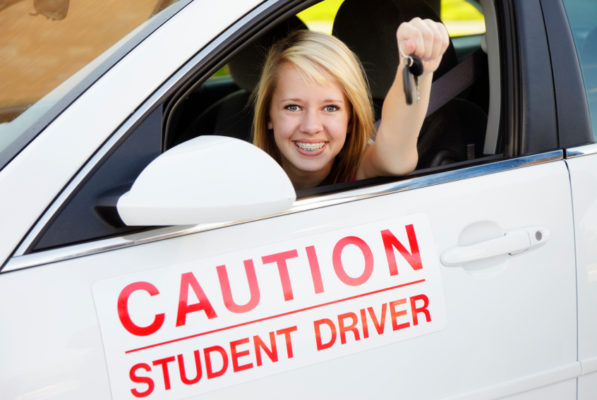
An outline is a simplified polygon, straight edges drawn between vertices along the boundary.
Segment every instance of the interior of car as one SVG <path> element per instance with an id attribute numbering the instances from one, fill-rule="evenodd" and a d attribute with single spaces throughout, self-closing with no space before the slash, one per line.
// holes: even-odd
<path id="1" fill-rule="evenodd" d="M 477 35 L 454 36 L 435 75 L 430 109 L 420 134 L 418 144 L 419 160 L 415 174 L 462 165 L 483 158 L 485 135 L 488 125 L 489 101 L 489 87 L 487 55 L 482 45 L 485 36 Z M 165 126 L 163 144 L 164 150 L 203 134 L 231 136 L 251 142 L 251 127 L 253 115 L 252 93 L 257 83 L 269 46 L 297 29 L 310 29 L 298 14 L 288 17 L 243 46 L 226 64 L 229 75 L 212 77 L 204 81 L 198 81 L 177 98 Z M 415 17 L 426 18 L 441 21 L 441 2 L 428 0 L 344 0 L 335 14 L 330 33 L 339 38 L 357 54 L 365 70 L 373 98 L 375 117 L 379 121 L 383 99 L 393 80 L 398 62 L 398 52 L 395 42 L 395 32 L 398 25 Z M 319 188 L 298 193 L 299 197 L 343 189 L 342 183 L 331 188 Z"/>

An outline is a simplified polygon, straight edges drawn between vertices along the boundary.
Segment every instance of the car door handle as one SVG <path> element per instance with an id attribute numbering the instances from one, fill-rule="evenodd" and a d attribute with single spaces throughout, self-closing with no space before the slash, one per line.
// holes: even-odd
<path id="1" fill-rule="evenodd" d="M 441 261 L 444 266 L 455 266 L 502 255 L 514 255 L 525 251 L 529 249 L 543 245 L 550 238 L 550 232 L 546 228 L 540 227 L 530 227 L 506 232 L 504 236 L 477 243 L 470 245 L 454 247 L 445 251 L 441 256 Z"/>

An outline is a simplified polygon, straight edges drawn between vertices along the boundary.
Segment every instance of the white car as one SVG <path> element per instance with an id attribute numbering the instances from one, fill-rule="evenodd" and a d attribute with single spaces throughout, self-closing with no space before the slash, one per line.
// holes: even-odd
<path id="1" fill-rule="evenodd" d="M 471 0 L 486 22 L 482 33 L 455 37 L 435 82 L 433 108 L 419 138 L 419 168 L 410 175 L 330 185 L 296 193 L 280 166 L 250 143 L 251 92 L 267 46 L 289 31 L 307 25 L 299 13 L 315 3 L 307 0 L 181 0 L 150 5 L 145 17 L 120 34 L 113 27 L 128 20 L 122 1 L 100 3 L 120 8 L 114 14 L 98 8 L 93 12 L 106 15 L 100 37 L 123 38 L 71 77 L 53 74 L 65 82 L 38 101 L 1 100 L 0 161 L 0 398 L 4 399 L 217 399 L 240 398 L 331 399 L 597 399 L 597 78 L 597 5 L 590 0 Z M 440 3 L 420 0 L 346 0 L 335 15 L 332 30 L 360 56 L 370 79 L 374 101 L 383 95 L 397 59 L 392 33 L 401 19 L 436 16 Z M 19 28 L 1 20 L 10 12 L 49 27 L 40 40 L 97 6 L 73 0 L 52 11 L 35 2 L 37 15 L 31 15 L 29 2 L 8 2 L 0 8 L 0 26 L 8 31 Z M 36 79 L 32 71 L 51 66 L 29 60 L 0 83 L 3 93 L 24 94 Z M 65 53 L 75 57 L 88 51 L 76 41 L 97 29 L 90 18 L 70 27 L 73 44 Z M 17 36 L 5 35 L 3 66 L 19 58 Z M 226 64 L 231 75 L 212 76 Z M 14 93 L 7 89 L 13 83 L 22 85 Z"/>

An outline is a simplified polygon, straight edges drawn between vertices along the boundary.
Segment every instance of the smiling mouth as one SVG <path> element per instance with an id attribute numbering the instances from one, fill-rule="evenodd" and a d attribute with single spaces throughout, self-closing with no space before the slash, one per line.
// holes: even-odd
<path id="1" fill-rule="evenodd" d="M 294 140 L 294 144 L 300 149 L 307 152 L 316 152 L 322 149 L 323 149 L 327 142 L 310 143 L 295 141 Z"/>

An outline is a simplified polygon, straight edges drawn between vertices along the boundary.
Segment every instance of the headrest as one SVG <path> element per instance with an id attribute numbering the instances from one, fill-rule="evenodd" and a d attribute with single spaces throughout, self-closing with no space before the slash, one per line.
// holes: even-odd
<path id="1" fill-rule="evenodd" d="M 234 81 L 243 89 L 248 91 L 252 91 L 258 83 L 261 73 L 268 51 L 273 44 L 289 35 L 293 31 L 308 28 L 298 17 L 291 17 L 276 26 L 250 43 L 237 54 L 229 63 L 229 67 L 230 73 Z"/>
<path id="2" fill-rule="evenodd" d="M 332 34 L 346 43 L 351 50 L 357 54 L 363 65 L 369 81 L 373 98 L 384 98 L 395 77 L 398 60 L 398 51 L 396 41 L 396 31 L 400 23 L 410 20 L 415 17 L 440 21 L 440 17 L 422 0 L 345 0 L 335 17 Z M 434 78 L 440 76 L 457 64 L 457 57 L 451 42 L 438 69 L 434 74 Z"/>

